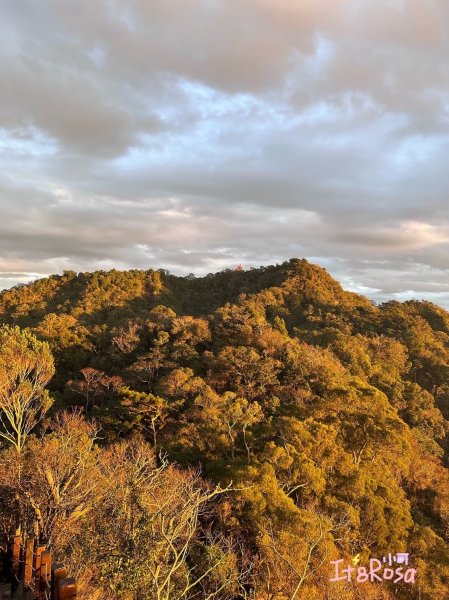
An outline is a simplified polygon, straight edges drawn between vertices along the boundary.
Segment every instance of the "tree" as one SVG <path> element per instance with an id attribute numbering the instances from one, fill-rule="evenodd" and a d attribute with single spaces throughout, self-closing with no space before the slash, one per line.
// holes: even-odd
<path id="1" fill-rule="evenodd" d="M 269 390 L 278 383 L 277 375 L 281 366 L 280 362 L 271 358 L 260 355 L 256 350 L 242 346 L 235 347 L 227 345 L 217 356 L 207 355 L 211 368 L 209 376 L 217 388 L 221 391 L 231 390 L 251 400 L 264 398 Z"/>
<path id="2" fill-rule="evenodd" d="M 101 381 L 105 376 L 105 372 L 93 368 L 87 367 L 81 370 L 84 380 L 70 380 L 68 384 L 71 390 L 83 396 L 85 403 L 85 411 L 87 412 L 91 406 L 95 406 L 94 399 L 95 397 L 101 395 L 102 391 Z"/>
<path id="3" fill-rule="evenodd" d="M 206 599 L 231 597 L 226 591 L 236 592 L 242 577 L 237 568 L 229 568 L 236 559 L 232 540 L 219 536 L 212 540 L 201 524 L 215 501 L 232 488 L 211 487 L 206 485 L 195 471 L 180 471 L 163 460 L 158 467 L 153 449 L 140 439 L 134 438 L 117 444 L 102 452 L 99 463 L 102 497 L 84 523 L 83 529 L 73 541 L 70 562 L 74 570 L 81 565 L 88 565 L 92 575 L 90 592 L 92 597 L 93 588 L 101 586 L 101 598 L 118 600 L 124 598 L 153 598 L 157 600 L 188 600 L 196 597 Z M 216 589 L 213 585 L 214 574 L 224 574 L 225 578 Z M 208 581 L 212 591 L 200 595 L 199 591 Z M 201 564 L 191 559 L 194 554 L 202 557 Z"/>
<path id="4" fill-rule="evenodd" d="M 139 332 L 140 328 L 138 322 L 128 321 L 127 328 L 121 327 L 113 330 L 112 343 L 121 353 L 128 354 L 136 349 L 140 342 Z"/>
<path id="5" fill-rule="evenodd" d="M 87 513 L 95 509 L 96 502 L 100 499 L 101 484 L 97 464 L 99 450 L 95 446 L 98 429 L 96 423 L 86 421 L 81 414 L 81 409 L 59 413 L 45 425 L 48 433 L 39 438 L 33 436 L 29 441 L 25 450 L 24 480 L 20 487 L 23 496 L 33 509 L 33 516 L 39 531 L 52 546 L 63 547 L 68 544 L 71 537 L 76 534 L 80 521 L 86 518 Z"/>
<path id="6" fill-rule="evenodd" d="M 149 352 L 142 356 L 140 356 L 138 360 L 129 367 L 128 371 L 132 378 L 135 379 L 138 384 L 151 391 L 158 376 L 159 371 L 162 367 L 167 366 L 168 360 L 167 356 L 168 352 L 165 344 L 156 344 Z"/>
<path id="7" fill-rule="evenodd" d="M 250 463 L 250 451 L 249 438 L 250 428 L 261 422 L 265 416 L 261 407 L 257 402 L 250 402 L 245 398 L 237 396 L 235 392 L 227 392 L 221 395 L 207 387 L 196 397 L 189 416 L 192 420 L 198 422 L 198 429 L 196 433 L 196 441 L 201 446 L 206 446 L 205 453 L 225 453 L 230 460 L 234 461 L 236 457 L 237 443 L 240 437 L 246 450 L 247 463 Z"/>
<path id="8" fill-rule="evenodd" d="M 189 364 L 195 359 L 199 357 L 198 349 L 207 344 L 210 340 L 211 336 L 208 323 L 205 319 L 200 319 L 187 316 L 182 317 L 178 317 L 173 321 L 172 332 L 173 337 L 172 352 L 173 357 L 178 363 Z"/>
<path id="9" fill-rule="evenodd" d="M 53 358 L 47 343 L 38 341 L 30 332 L 17 327 L 3 326 L 0 330 L 0 438 L 13 445 L 17 452 L 21 453 L 28 436 L 33 429 L 42 419 L 52 403 L 48 391 L 44 389 L 52 377 L 55 371 Z"/>
<path id="10" fill-rule="evenodd" d="M 129 415 L 131 428 L 135 428 L 145 433 L 149 432 L 151 436 L 154 449 L 157 445 L 157 434 L 165 425 L 172 411 L 178 408 L 182 402 L 175 402 L 169 403 L 162 397 L 153 395 L 152 393 L 139 392 L 125 387 L 120 390 L 121 398 L 121 405 L 126 408 Z"/>
<path id="11" fill-rule="evenodd" d="M 290 531 L 287 526 L 274 532 L 272 522 L 268 522 L 266 529 L 260 536 L 259 542 L 266 572 L 266 583 L 268 589 L 273 588 L 291 600 L 298 600 L 301 588 L 305 585 L 306 581 L 324 566 L 328 557 L 329 551 L 326 539 L 329 535 L 331 528 L 320 515 L 316 515 L 315 522 L 303 523 L 297 518 L 298 523 L 304 529 L 304 538 L 299 538 Z"/>

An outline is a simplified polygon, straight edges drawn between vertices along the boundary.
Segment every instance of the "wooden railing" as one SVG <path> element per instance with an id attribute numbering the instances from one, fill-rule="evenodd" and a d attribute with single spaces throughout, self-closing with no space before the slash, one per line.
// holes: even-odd
<path id="1" fill-rule="evenodd" d="M 11 549 L 11 598 L 18 600 L 77 600 L 77 587 L 75 579 L 69 578 L 67 570 L 62 563 L 53 563 L 51 553 L 45 545 L 39 544 L 33 536 L 26 539 L 20 535 L 14 537 Z"/>

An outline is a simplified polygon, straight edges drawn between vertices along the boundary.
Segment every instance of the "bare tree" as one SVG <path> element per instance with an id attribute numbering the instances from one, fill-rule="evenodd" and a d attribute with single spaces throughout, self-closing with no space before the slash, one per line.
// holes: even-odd
<path id="1" fill-rule="evenodd" d="M 202 521 L 215 499 L 232 490 L 232 486 L 211 488 L 202 481 L 197 471 L 181 471 L 161 457 L 158 466 L 152 447 L 139 438 L 117 444 L 102 453 L 100 466 L 103 495 L 90 519 L 95 516 L 95 527 L 88 527 L 92 555 L 79 557 L 78 561 L 94 565 L 102 563 L 103 577 L 110 587 L 102 593 L 104 598 L 135 598 L 146 597 L 164 600 L 230 598 L 229 590 L 238 591 L 243 575 L 237 567 L 235 555 L 238 545 L 220 535 L 209 538 L 202 529 Z"/>
<path id="2" fill-rule="evenodd" d="M 265 538 L 267 542 L 260 545 L 268 551 L 265 563 L 268 578 L 267 586 L 271 589 L 273 579 L 272 570 L 276 570 L 276 576 L 282 589 L 282 593 L 288 593 L 289 600 L 294 600 L 299 597 L 299 593 L 305 582 L 315 574 L 326 562 L 327 556 L 326 535 L 332 527 L 326 529 L 324 519 L 318 515 L 317 530 L 308 535 L 301 552 L 292 548 L 283 546 L 278 539 L 271 522 L 269 522 Z"/>
<path id="3" fill-rule="evenodd" d="M 63 547 L 73 533 L 72 529 L 77 526 L 77 522 L 94 508 L 101 495 L 101 488 L 98 467 L 98 450 L 95 446 L 98 432 L 97 424 L 85 420 L 79 410 L 59 413 L 48 425 L 53 434 L 31 440 L 26 449 L 25 455 L 26 461 L 25 469 L 26 479 L 21 486 L 22 493 L 33 509 L 39 531 L 51 545 Z"/>
<path id="4" fill-rule="evenodd" d="M 121 353 L 127 354 L 136 349 L 140 342 L 139 331 L 140 331 L 140 327 L 138 323 L 129 320 L 126 328 L 122 327 L 113 330 L 112 343 Z"/>
<path id="5" fill-rule="evenodd" d="M 91 406 L 94 406 L 94 398 L 104 391 L 101 385 L 101 380 L 105 377 L 105 373 L 96 369 L 90 367 L 86 367 L 80 371 L 83 376 L 84 380 L 71 380 L 67 383 L 71 390 L 83 396 L 85 403 L 85 411 L 87 412 Z"/>
<path id="6" fill-rule="evenodd" d="M 44 388 L 53 376 L 54 372 L 54 362 L 49 347 L 46 343 L 38 341 L 30 332 L 17 327 L 3 326 L 0 330 L 0 438 L 13 445 L 20 455 L 28 435 L 44 416 L 52 403 L 48 393 Z"/>

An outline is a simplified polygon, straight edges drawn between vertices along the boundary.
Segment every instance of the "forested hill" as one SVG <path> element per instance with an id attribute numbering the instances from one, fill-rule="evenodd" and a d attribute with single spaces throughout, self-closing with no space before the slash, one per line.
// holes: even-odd
<path id="1" fill-rule="evenodd" d="M 193 276 L 177 277 L 162 269 L 158 270 L 101 271 L 77 274 L 68 270 L 62 276 L 56 275 L 0 293 L 0 313 L 3 319 L 19 321 L 23 324 L 36 324 L 47 314 L 53 312 L 71 314 L 93 323 L 99 316 L 109 318 L 129 318 L 146 316 L 145 311 L 162 304 L 181 314 L 205 316 L 227 303 L 235 303 L 242 294 L 254 294 L 272 288 L 279 288 L 294 301 L 328 304 L 347 303 L 366 306 L 371 304 L 362 297 L 342 290 L 341 286 L 323 269 L 304 260 L 293 259 L 283 264 L 245 271 L 241 268 L 226 270 L 199 278 Z"/>
<path id="2" fill-rule="evenodd" d="M 364 583 L 363 594 L 350 586 L 337 588 L 329 580 L 328 561 L 361 553 L 361 558 L 408 551 L 419 574 L 419 586 L 384 584 L 397 598 L 447 599 L 449 595 L 449 484 L 447 433 L 449 429 L 449 313 L 429 302 L 390 302 L 377 306 L 362 296 L 346 291 L 322 268 L 296 258 L 280 265 L 248 270 L 227 270 L 201 278 L 177 277 L 162 270 L 80 273 L 68 272 L 0 293 L 0 322 L 27 328 L 39 339 L 48 342 L 56 362 L 56 374 L 48 386 L 55 401 L 52 411 L 78 406 L 101 425 L 103 444 L 138 434 L 182 467 L 201 465 L 203 477 L 217 484 L 237 483 L 245 490 L 230 496 L 221 512 L 222 530 L 240 540 L 245 551 L 235 559 L 243 573 L 248 568 L 242 556 L 251 563 L 251 585 L 266 599 L 290 598 L 298 588 L 295 598 L 378 598 L 378 588 Z"/>

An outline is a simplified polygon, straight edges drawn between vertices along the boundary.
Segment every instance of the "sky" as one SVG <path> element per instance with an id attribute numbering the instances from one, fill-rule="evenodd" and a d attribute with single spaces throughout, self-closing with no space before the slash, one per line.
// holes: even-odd
<path id="1" fill-rule="evenodd" d="M 346 287 L 376 300 L 426 298 L 449 308 L 449 1 L 441 0 L 93 0 L 1 0 L 0 15 L 0 289 L 67 269 L 78 271 L 117 268 L 164 268 L 175 274 L 205 274 L 241 264 L 246 268 L 282 262 L 292 257 L 303 257 L 323 266 Z"/>

